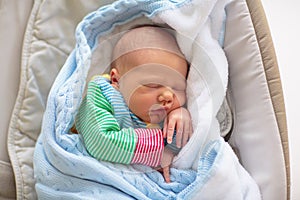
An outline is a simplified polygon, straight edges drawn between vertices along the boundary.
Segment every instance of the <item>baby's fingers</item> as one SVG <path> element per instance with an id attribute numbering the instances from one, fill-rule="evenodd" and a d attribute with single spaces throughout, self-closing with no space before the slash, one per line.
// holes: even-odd
<path id="1" fill-rule="evenodd" d="M 164 178 L 167 183 L 170 183 L 170 170 L 169 166 L 165 167 L 163 169 L 163 174 Z"/>
<path id="2" fill-rule="evenodd" d="M 189 139 L 190 131 L 190 130 L 189 126 L 185 126 L 184 131 L 183 137 L 182 140 L 182 145 L 185 146 Z"/>
<path id="3" fill-rule="evenodd" d="M 183 139 L 182 140 L 182 145 L 185 146 L 187 142 L 188 142 L 192 135 L 193 131 L 192 127 L 192 123 L 191 122 L 187 122 L 184 127 Z"/>
<path id="4" fill-rule="evenodd" d="M 189 138 L 191 138 L 193 134 L 193 127 L 191 119 L 189 122 L 189 131 L 190 129 L 189 134 Z"/>
<path id="5" fill-rule="evenodd" d="M 172 140 L 174 133 L 176 122 L 175 120 L 169 120 L 167 124 L 167 131 L 166 129 L 167 133 L 167 141 L 170 145 L 172 142 Z"/>
<path id="6" fill-rule="evenodd" d="M 176 146 L 179 148 L 181 148 L 183 144 L 182 141 L 184 133 L 184 129 L 183 124 L 180 120 L 178 123 L 177 121 L 176 128 Z"/>
<path id="7" fill-rule="evenodd" d="M 166 138 L 167 136 L 168 122 L 167 116 L 164 121 L 163 132 L 163 138 Z"/>

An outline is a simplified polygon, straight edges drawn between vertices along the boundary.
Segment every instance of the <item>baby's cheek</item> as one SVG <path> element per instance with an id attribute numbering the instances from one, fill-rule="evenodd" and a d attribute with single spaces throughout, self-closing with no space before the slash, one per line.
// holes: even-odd
<path id="1" fill-rule="evenodd" d="M 185 94 L 181 93 L 180 94 L 176 94 L 176 98 L 177 102 L 180 106 L 184 105 L 186 101 L 186 97 Z"/>
<path id="2" fill-rule="evenodd" d="M 134 90 L 129 90 L 129 89 L 125 91 L 124 91 L 123 95 L 124 95 L 124 97 L 125 100 L 128 105 L 133 105 L 140 101 L 139 99 L 140 97 L 139 90 L 138 88 L 134 88 Z M 125 96 L 124 93 L 125 93 L 126 93 Z"/>

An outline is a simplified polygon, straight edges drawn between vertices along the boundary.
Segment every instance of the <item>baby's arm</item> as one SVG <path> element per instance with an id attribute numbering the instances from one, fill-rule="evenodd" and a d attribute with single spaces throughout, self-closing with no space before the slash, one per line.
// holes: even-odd
<path id="1" fill-rule="evenodd" d="M 141 129 L 125 128 L 121 129 L 113 114 L 113 109 L 110 103 L 106 99 L 102 93 L 97 83 L 91 81 L 88 86 L 87 93 L 79 109 L 76 119 L 75 125 L 78 132 L 82 134 L 85 145 L 90 155 L 99 160 L 101 160 L 125 164 L 131 164 L 136 163 L 151 166 L 157 166 L 161 164 L 161 158 L 164 147 L 162 133 L 161 129 Z"/>

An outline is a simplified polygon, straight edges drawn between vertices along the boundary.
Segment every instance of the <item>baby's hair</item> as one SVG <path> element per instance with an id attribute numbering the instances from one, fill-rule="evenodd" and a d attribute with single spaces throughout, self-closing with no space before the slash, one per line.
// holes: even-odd
<path id="1" fill-rule="evenodd" d="M 184 57 L 177 43 L 175 35 L 173 30 L 167 26 L 163 26 L 155 24 L 140 24 L 133 26 L 126 31 L 120 38 L 116 43 L 112 53 L 112 59 L 111 68 L 116 68 L 116 61 L 124 55 L 133 51 L 145 48 L 152 49 L 159 49 L 168 51 L 178 55 Z M 144 35 L 146 37 L 139 37 L 140 34 Z M 141 28 L 141 32 L 139 34 L 138 29 Z M 147 29 L 142 29 L 142 28 L 146 28 Z M 144 38 L 147 37 L 148 39 Z"/>
<path id="2" fill-rule="evenodd" d="M 162 26 L 157 24 L 137 24 L 139 25 L 135 25 L 131 27 L 127 30 L 125 34 L 129 31 L 140 28 L 146 27 L 161 28 L 165 30 L 166 32 L 166 29 L 171 29 L 170 27 L 166 25 Z M 120 58 L 121 56 L 116 58 L 115 59 L 112 51 L 112 61 L 110 67 L 111 69 L 116 68 L 116 63 Z M 171 34 L 171 31 L 168 31 L 168 33 L 169 33 L 175 38 L 173 34 Z M 123 37 L 122 35 L 119 40 Z M 116 45 L 118 42 L 117 40 L 117 42 Z"/>
<path id="3" fill-rule="evenodd" d="M 162 25 L 154 24 L 139 24 L 137 25 L 136 25 L 130 28 L 129 30 L 135 29 L 137 28 L 148 27 L 161 28 L 166 31 L 174 37 L 175 40 L 175 36 L 174 34 L 175 30 L 171 28 L 171 27 L 166 24 Z M 190 69 L 190 64 L 187 60 L 188 66 L 187 71 L 187 75 L 185 76 L 188 76 Z"/>
<path id="4" fill-rule="evenodd" d="M 181 51 L 177 42 L 175 34 L 176 32 L 172 29 L 166 25 L 164 26 L 159 25 L 155 24 L 140 24 L 131 27 L 124 33 L 116 43 L 114 49 L 112 53 L 112 61 L 110 67 L 111 69 L 116 68 L 123 65 L 126 61 L 120 59 L 127 59 L 123 56 L 129 53 L 143 48 L 154 49 L 158 49 L 168 51 L 177 55 L 185 59 L 186 60 L 184 55 Z M 141 34 L 145 34 L 150 36 L 149 41 L 136 35 L 137 32 L 128 33 L 141 28 L 148 28 L 153 28 L 155 29 L 143 30 Z M 189 72 L 190 68 L 189 62 L 187 61 L 188 66 L 187 69 L 187 77 Z M 132 34 L 128 36 L 127 33 Z M 126 34 L 128 37 L 126 39 Z"/>

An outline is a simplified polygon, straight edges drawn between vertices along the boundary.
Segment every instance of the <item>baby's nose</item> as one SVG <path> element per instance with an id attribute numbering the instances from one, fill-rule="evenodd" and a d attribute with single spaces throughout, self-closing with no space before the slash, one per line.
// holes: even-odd
<path id="1" fill-rule="evenodd" d="M 163 106 L 171 107 L 173 103 L 174 99 L 174 93 L 171 91 L 167 89 L 165 90 L 160 94 L 158 98 L 159 102 L 161 102 Z"/>

